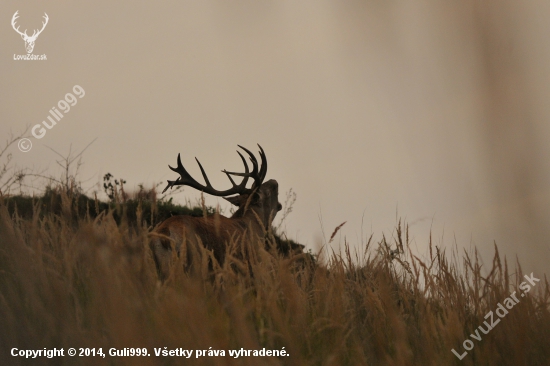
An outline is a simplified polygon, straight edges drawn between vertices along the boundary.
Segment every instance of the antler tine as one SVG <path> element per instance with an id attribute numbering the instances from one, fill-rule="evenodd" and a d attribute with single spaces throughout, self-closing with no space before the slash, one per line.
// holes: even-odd
<path id="1" fill-rule="evenodd" d="M 176 181 L 173 181 L 167 180 L 168 184 L 167 185 L 162 192 L 163 194 L 168 188 L 172 188 L 174 185 L 178 185 L 175 183 L 178 183 L 180 179 L 181 178 L 177 178 Z"/>
<path id="2" fill-rule="evenodd" d="M 13 16 L 12 19 L 11 23 L 14 30 L 21 35 L 25 34 L 26 36 L 26 29 L 24 33 L 20 31 L 19 32 L 19 27 L 18 25 L 16 29 L 16 21 L 19 17 L 18 13 L 18 9 Z"/>
<path id="3" fill-rule="evenodd" d="M 198 158 L 195 157 L 195 159 L 198 164 L 201 171 L 203 177 L 206 183 L 206 187 L 211 188 L 212 188 L 212 186 L 200 162 L 198 159 Z"/>
<path id="4" fill-rule="evenodd" d="M 41 30 L 40 31 L 39 30 L 37 35 L 39 35 L 44 29 L 47 24 L 48 24 L 49 18 L 46 12 L 45 15 L 42 17 L 45 18 L 45 22 L 42 22 L 43 26 Z"/>
<path id="5" fill-rule="evenodd" d="M 31 38 L 36 36 L 37 37 L 43 31 L 49 20 L 47 13 L 44 13 L 46 14 L 42 17 L 45 18 L 45 22 L 42 22 L 43 26 L 41 30 L 34 30 L 33 35 L 32 34 Z"/>
<path id="6" fill-rule="evenodd" d="M 267 171 L 267 159 L 264 151 L 262 147 L 258 144 L 257 144 L 260 150 L 261 164 L 260 173 L 259 171 L 260 183 L 258 184 L 261 184 L 265 178 Z"/>
<path id="7" fill-rule="evenodd" d="M 237 150 L 237 152 L 241 158 L 242 161 L 245 167 L 244 179 L 243 180 L 239 185 L 240 186 L 246 187 L 246 182 L 247 184 L 250 175 L 249 172 L 249 168 L 243 155 Z M 224 172 L 235 188 L 236 185 L 230 174 L 234 174 L 237 175 L 238 173 L 227 172 L 225 169 L 221 171 Z"/>
<path id="8" fill-rule="evenodd" d="M 245 151 L 249 155 L 249 159 L 250 159 L 253 165 L 253 169 L 251 173 L 247 173 L 227 172 L 227 173 L 238 176 L 246 176 L 244 175 L 251 177 L 255 180 L 257 179 L 258 173 L 258 164 L 257 160 L 252 152 L 249 150 L 240 145 L 238 145 L 239 147 Z"/>
<path id="9" fill-rule="evenodd" d="M 254 179 L 254 183 L 251 189 L 254 189 L 260 186 L 265 178 L 267 171 L 267 160 L 263 148 L 258 144 L 260 149 L 261 165 L 259 172 L 258 169 L 258 162 L 255 156 L 251 151 L 240 145 L 238 145 L 240 148 L 247 152 L 251 161 L 253 165 L 253 171 L 248 175 Z M 237 176 L 246 176 L 246 173 L 225 172 Z"/>
<path id="10" fill-rule="evenodd" d="M 200 190 L 203 190 L 204 187 L 190 176 L 190 175 L 182 165 L 181 160 L 180 154 L 178 154 L 177 161 L 177 166 L 178 167 L 174 168 L 169 165 L 169 169 L 181 175 L 174 181 L 167 180 L 168 184 L 165 188 L 162 193 L 164 193 L 168 188 L 172 188 L 175 185 L 187 185 Z M 199 165 L 200 167 L 200 162 Z M 202 165 L 201 168 L 202 170 Z"/>

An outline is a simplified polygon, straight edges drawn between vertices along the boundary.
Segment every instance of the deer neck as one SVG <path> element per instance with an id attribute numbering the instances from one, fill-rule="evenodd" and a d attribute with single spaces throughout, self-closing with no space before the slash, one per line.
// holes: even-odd
<path id="1" fill-rule="evenodd" d="M 232 218 L 240 219 L 247 227 L 255 228 L 265 232 L 267 229 L 268 225 L 265 221 L 263 210 L 259 209 L 255 207 L 241 207 L 233 214 Z"/>

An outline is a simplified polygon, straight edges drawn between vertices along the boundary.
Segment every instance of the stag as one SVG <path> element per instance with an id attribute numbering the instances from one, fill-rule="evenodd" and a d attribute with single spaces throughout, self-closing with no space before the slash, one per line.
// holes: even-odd
<path id="1" fill-rule="evenodd" d="M 222 197 L 239 208 L 230 218 L 223 216 L 218 213 L 205 217 L 200 218 L 183 215 L 169 218 L 156 227 L 151 234 L 152 239 L 150 243 L 159 275 L 163 281 L 169 276 L 173 250 L 178 256 L 185 255 L 184 263 L 187 268 L 197 258 L 197 254 L 203 248 L 207 249 L 220 264 L 224 262 L 228 248 L 233 243 L 265 243 L 275 215 L 283 207 L 278 201 L 278 183 L 274 180 L 264 181 L 267 171 L 267 159 L 262 147 L 258 144 L 260 150 L 261 166 L 251 151 L 239 145 L 241 149 L 247 153 L 252 164 L 251 172 L 244 156 L 237 150 L 244 165 L 244 173 L 221 171 L 226 174 L 232 185 L 228 190 L 220 191 L 213 188 L 199 160 L 195 157 L 205 182 L 205 186 L 198 182 L 188 173 L 181 163 L 180 154 L 177 155 L 177 168 L 168 167 L 180 175 L 175 181 L 169 181 L 163 192 L 176 186 L 185 185 L 214 196 Z M 232 176 L 242 177 L 240 183 L 236 184 Z M 251 188 L 246 188 L 249 178 L 253 180 Z"/>
<path id="2" fill-rule="evenodd" d="M 18 15 L 18 11 L 16 11 L 12 18 L 11 24 L 14 30 L 19 34 L 20 34 L 25 43 L 25 47 L 28 54 L 32 53 L 34 48 L 37 37 L 39 36 L 46 26 L 49 20 L 47 13 L 43 16 L 45 20 L 42 24 L 42 29 L 38 30 L 34 30 L 33 34 L 29 37 L 26 32 L 27 30 L 26 28 L 24 32 L 19 31 L 19 25 L 16 29 L 16 20 L 19 16 Z"/>

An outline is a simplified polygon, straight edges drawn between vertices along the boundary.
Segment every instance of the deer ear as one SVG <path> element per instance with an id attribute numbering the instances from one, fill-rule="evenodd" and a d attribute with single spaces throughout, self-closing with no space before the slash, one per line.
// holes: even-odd
<path id="1" fill-rule="evenodd" d="M 240 195 L 231 197 L 222 197 L 226 200 L 232 204 L 238 207 L 242 206 L 240 205 L 244 203 L 245 203 L 248 197 L 248 194 L 244 194 Z"/>

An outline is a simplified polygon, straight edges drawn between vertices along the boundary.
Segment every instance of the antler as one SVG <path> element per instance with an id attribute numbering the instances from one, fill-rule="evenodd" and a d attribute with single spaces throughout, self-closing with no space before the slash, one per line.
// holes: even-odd
<path id="1" fill-rule="evenodd" d="M 29 37 L 26 33 L 27 29 L 26 28 L 24 32 L 19 31 L 19 25 L 16 29 L 16 19 L 18 19 L 19 18 L 18 13 L 18 9 L 13 16 L 12 19 L 11 23 L 14 30 L 22 36 L 23 36 L 28 39 L 36 39 L 41 32 L 43 31 L 47 24 L 49 20 L 47 13 L 43 16 L 45 18 L 45 22 L 42 22 L 43 26 L 41 30 L 34 30 L 33 35 Z"/>
<path id="2" fill-rule="evenodd" d="M 258 144 L 259 149 L 260 147 L 261 166 L 259 174 L 257 170 L 258 163 L 254 155 L 247 149 L 240 145 L 238 145 L 239 147 L 247 152 L 253 165 L 253 171 L 251 174 L 255 182 L 254 183 L 250 190 L 254 190 L 254 189 L 259 187 L 262 183 L 265 178 L 267 171 L 267 162 L 265 154 L 263 148 Z M 227 172 L 225 170 L 226 174 L 231 174 L 237 176 L 245 176 L 246 173 Z"/>
<path id="3" fill-rule="evenodd" d="M 199 160 L 195 158 L 198 164 L 206 184 L 207 185 L 203 185 L 198 182 L 186 171 L 181 162 L 180 153 L 178 155 L 176 168 L 169 166 L 170 169 L 181 175 L 174 181 L 168 180 L 168 184 L 162 192 L 163 193 L 169 188 L 178 185 L 186 185 L 206 193 L 216 196 L 227 196 L 235 194 L 240 194 L 249 193 L 260 186 L 265 178 L 267 170 L 267 162 L 265 154 L 261 146 L 258 144 L 260 151 L 260 155 L 262 164 L 258 173 L 258 164 L 257 160 L 252 152 L 242 146 L 237 145 L 248 154 L 253 166 L 251 173 L 244 157 L 238 150 L 237 152 L 241 158 L 245 167 L 245 173 L 223 171 L 231 182 L 233 187 L 224 191 L 220 191 L 213 188 Z M 232 178 L 231 175 L 243 177 L 243 180 L 237 185 Z M 253 179 L 254 183 L 250 189 L 245 188 L 249 178 Z"/>
<path id="4" fill-rule="evenodd" d="M 29 37 L 26 34 L 26 29 L 25 31 L 23 34 L 20 30 L 19 32 L 19 25 L 16 29 L 15 22 L 16 24 L 16 20 L 19 16 L 18 15 L 18 9 L 13 16 L 12 19 L 11 23 L 14 30 L 22 36 L 24 36 Z"/>
<path id="5" fill-rule="evenodd" d="M 39 34 L 43 31 L 47 24 L 49 20 L 47 13 L 44 13 L 46 14 L 42 17 L 45 18 L 45 22 L 42 22 L 43 26 L 41 30 L 39 31 L 35 30 L 30 38 L 37 38 Z"/>

